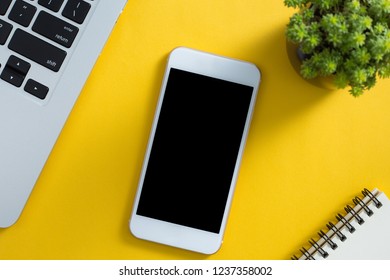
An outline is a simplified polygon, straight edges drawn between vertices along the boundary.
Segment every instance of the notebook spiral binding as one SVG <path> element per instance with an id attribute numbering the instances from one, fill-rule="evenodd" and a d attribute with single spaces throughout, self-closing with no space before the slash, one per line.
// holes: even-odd
<path id="1" fill-rule="evenodd" d="M 326 259 L 329 255 L 329 248 L 327 252 L 324 247 L 328 247 L 332 250 L 337 250 L 338 246 L 333 240 L 336 238 L 343 243 L 347 238 L 343 231 L 346 230 L 352 234 L 357 230 L 350 221 L 355 220 L 359 226 L 365 223 L 361 213 L 365 213 L 369 217 L 374 214 L 372 207 L 380 208 L 383 204 L 376 197 L 380 193 L 375 190 L 372 192 L 367 189 L 362 190 L 363 199 L 357 196 L 352 200 L 355 206 L 346 205 L 344 208 L 345 212 L 344 216 L 340 213 L 336 215 L 337 222 L 336 226 L 333 222 L 329 222 L 326 226 L 328 230 L 326 233 L 322 230 L 318 231 L 319 238 L 316 242 L 313 238 L 308 241 L 311 246 L 309 250 L 304 247 L 300 248 L 301 256 L 299 259 L 295 254 L 290 258 L 293 260 L 301 259 L 306 260 L 314 260 L 319 255 L 321 259 Z"/>

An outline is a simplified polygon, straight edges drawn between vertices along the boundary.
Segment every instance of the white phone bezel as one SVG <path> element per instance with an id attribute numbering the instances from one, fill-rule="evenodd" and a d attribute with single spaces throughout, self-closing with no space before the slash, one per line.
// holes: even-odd
<path id="1" fill-rule="evenodd" d="M 130 223 L 130 229 L 133 235 L 139 238 L 206 254 L 214 254 L 221 246 L 226 225 L 227 219 L 231 204 L 243 151 L 245 144 L 253 111 L 261 76 L 260 72 L 254 64 L 238 60 L 231 59 L 182 47 L 173 50 L 169 57 L 162 85 L 155 115 L 144 161 L 139 182 Z M 241 84 L 253 87 L 253 91 L 237 160 L 231 184 L 221 227 L 219 234 L 214 233 L 179 225 L 142 216 L 136 214 L 139 200 L 152 146 L 158 121 L 169 75 L 171 68 L 174 68 Z"/>

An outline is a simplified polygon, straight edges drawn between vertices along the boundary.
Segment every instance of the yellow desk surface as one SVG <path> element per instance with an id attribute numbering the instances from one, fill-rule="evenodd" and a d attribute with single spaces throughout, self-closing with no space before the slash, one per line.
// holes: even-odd
<path id="1" fill-rule="evenodd" d="M 129 1 L 68 120 L 19 221 L 12 227 L 0 230 L 0 259 L 288 259 L 294 254 L 330 220 L 365 187 L 370 189 L 377 187 L 390 194 L 390 80 L 379 80 L 375 88 L 360 98 L 354 98 L 345 91 L 331 91 L 313 86 L 295 72 L 288 59 L 285 45 L 284 28 L 294 10 L 283 7 L 283 1 L 249 0 L 129 0 Z M 222 248 L 215 255 L 207 256 L 136 239 L 129 233 L 128 224 L 167 57 L 170 51 L 179 45 L 253 62 L 262 70 L 262 81 Z"/>

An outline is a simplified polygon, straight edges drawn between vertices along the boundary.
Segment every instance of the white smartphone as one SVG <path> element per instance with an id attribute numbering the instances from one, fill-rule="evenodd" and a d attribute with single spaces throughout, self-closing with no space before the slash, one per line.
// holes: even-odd
<path id="1" fill-rule="evenodd" d="M 260 81 L 260 70 L 253 64 L 181 47 L 172 51 L 169 57 L 140 179 L 130 222 L 130 230 L 136 237 L 206 254 L 215 253 L 221 245 L 245 143 Z"/>

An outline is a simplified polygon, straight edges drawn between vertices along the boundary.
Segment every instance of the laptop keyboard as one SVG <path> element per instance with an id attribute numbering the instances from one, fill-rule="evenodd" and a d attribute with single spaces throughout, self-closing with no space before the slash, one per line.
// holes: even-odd
<path id="1" fill-rule="evenodd" d="M 71 54 L 84 27 L 98 0 L 0 0 L 0 88 L 2 88 L 1 83 L 6 83 L 20 89 L 23 93 L 31 95 L 40 100 L 47 98 L 49 91 L 55 86 L 58 81 L 62 67 Z"/>

